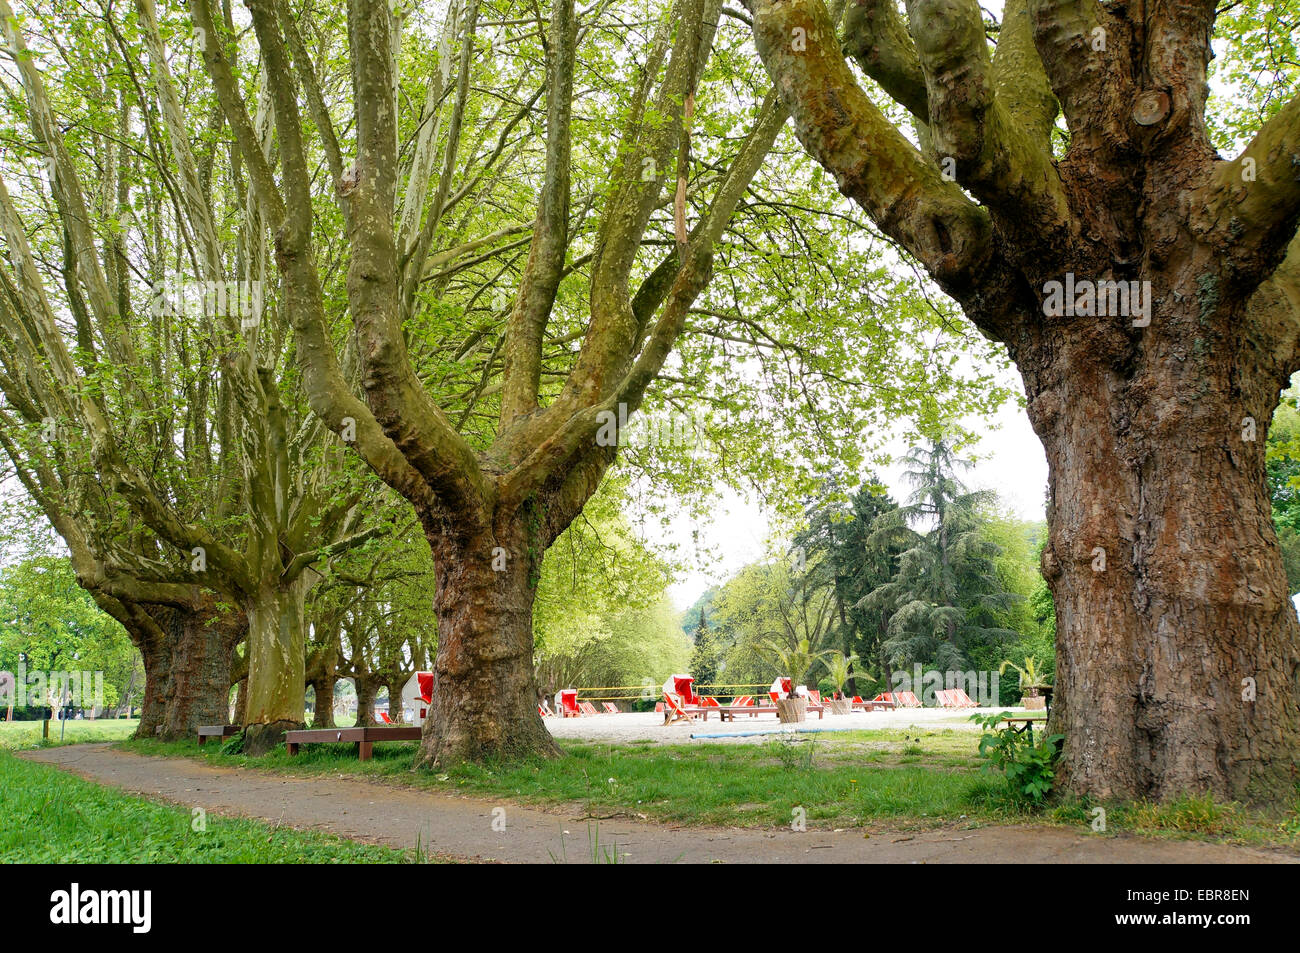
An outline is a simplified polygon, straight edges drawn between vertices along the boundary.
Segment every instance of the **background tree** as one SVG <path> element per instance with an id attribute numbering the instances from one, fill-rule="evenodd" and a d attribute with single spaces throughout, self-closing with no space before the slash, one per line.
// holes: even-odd
<path id="1" fill-rule="evenodd" d="M 713 685 L 718 683 L 721 659 L 714 641 L 712 630 L 707 623 L 703 607 L 698 612 L 696 625 L 693 634 L 693 643 L 688 670 L 694 677 L 698 686 Z"/>
<path id="2" fill-rule="evenodd" d="M 878 549 L 902 545 L 893 577 L 867 594 L 861 604 L 872 611 L 887 611 L 890 617 L 883 649 L 891 663 L 905 668 L 919 662 L 952 672 L 969 669 L 972 651 L 1016 640 L 1017 632 L 1000 625 L 1013 598 L 998 575 L 996 560 L 1001 551 L 985 531 L 984 511 L 996 497 L 989 491 L 968 491 L 956 476 L 956 470 L 971 464 L 956 457 L 949 438 L 934 437 L 927 446 L 914 448 L 906 455 L 904 477 L 914 488 L 908 505 L 880 514 L 872 524 L 868 545 Z"/>

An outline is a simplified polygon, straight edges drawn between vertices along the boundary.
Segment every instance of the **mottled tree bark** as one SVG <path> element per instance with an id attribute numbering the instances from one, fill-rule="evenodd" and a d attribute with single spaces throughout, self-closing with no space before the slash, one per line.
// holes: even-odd
<path id="1" fill-rule="evenodd" d="M 247 650 L 249 661 L 246 709 L 244 713 L 245 752 L 254 755 L 264 753 L 283 741 L 284 731 L 304 726 L 306 651 L 304 604 L 308 584 L 305 576 L 299 575 L 292 583 L 263 589 L 256 594 L 247 607 L 248 623 Z"/>
<path id="2" fill-rule="evenodd" d="M 1214 286 L 1189 271 L 1183 311 L 1161 309 L 1166 332 L 1136 355 L 1138 339 L 1102 331 L 1090 320 L 1059 328 L 1040 347 L 1027 347 L 1016 356 L 1025 372 L 1031 420 L 1044 442 L 1050 466 L 1048 542 L 1042 564 L 1057 606 L 1058 649 L 1052 726 L 1067 736 L 1061 783 L 1099 798 L 1136 793 L 1164 800 L 1187 791 L 1208 791 L 1223 797 L 1268 800 L 1293 787 L 1300 744 L 1296 678 L 1300 667 L 1300 625 L 1290 601 L 1265 483 L 1265 434 L 1287 369 L 1258 340 L 1237 344 L 1219 330 L 1231 324 L 1213 314 Z"/>
<path id="3" fill-rule="evenodd" d="M 367 675 L 358 675 L 353 677 L 357 700 L 356 726 L 368 726 L 376 724 L 374 705 L 377 692 L 378 684 L 375 680 Z"/>
<path id="4" fill-rule="evenodd" d="M 229 714 L 230 664 L 232 645 L 244 636 L 243 616 L 232 618 L 215 609 L 209 608 L 204 611 L 191 613 L 172 611 L 169 626 L 171 645 L 170 677 L 161 736 L 170 739 L 194 738 L 198 725 L 226 724 Z"/>
<path id="5" fill-rule="evenodd" d="M 1005 344 L 1024 377 L 1030 417 L 1050 462 L 1049 539 L 1042 561 L 1057 607 L 1057 682 L 1052 727 L 1065 733 L 1060 786 L 1078 795 L 1170 798 L 1189 791 L 1269 801 L 1293 794 L 1300 746 L 1300 626 L 1289 600 L 1264 480 L 1264 440 L 1279 391 L 1300 366 L 1300 243 L 1295 238 L 1300 211 L 1300 98 L 1278 110 L 1237 160 L 1219 158 L 1207 139 L 1204 117 L 1213 4 L 1107 5 L 1059 0 L 1010 0 L 996 54 L 990 55 L 974 0 L 909 0 L 905 25 L 892 4 L 853 0 L 848 46 L 864 68 L 923 124 L 925 153 L 918 152 L 869 100 L 845 65 L 833 22 L 821 0 L 748 0 L 758 49 L 806 146 L 886 233 L 916 257 L 986 335 Z M 1047 134 L 1059 103 L 1070 130 L 1069 150 L 1054 158 Z"/>
<path id="6" fill-rule="evenodd" d="M 537 521 L 519 520 L 492 537 L 476 537 L 459 544 L 440 534 L 431 539 L 436 567 L 435 609 L 438 620 L 438 645 L 434 663 L 433 703 L 420 752 L 420 761 L 427 764 L 496 758 L 557 755 L 558 751 L 537 710 L 537 688 L 534 680 L 532 610 L 543 547 Z"/>
<path id="7" fill-rule="evenodd" d="M 315 712 L 312 724 L 312 728 L 327 728 L 335 726 L 333 712 L 335 695 L 334 678 L 330 676 L 317 679 L 311 682 L 315 700 Z"/>

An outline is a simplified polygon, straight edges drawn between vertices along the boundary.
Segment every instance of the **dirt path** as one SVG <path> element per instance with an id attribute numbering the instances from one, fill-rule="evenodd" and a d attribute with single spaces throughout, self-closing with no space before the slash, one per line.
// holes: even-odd
<path id="1" fill-rule="evenodd" d="M 106 744 L 86 744 L 21 753 L 22 758 L 53 765 L 99 783 L 216 814 L 235 814 L 410 849 L 418 842 L 426 852 L 511 862 L 593 862 L 592 831 L 601 853 L 616 848 L 620 862 L 655 863 L 688 862 L 763 863 L 767 862 L 1050 863 L 1252 863 L 1297 862 L 1298 858 L 1282 852 L 1132 837 L 1102 837 L 1051 827 L 1013 826 L 906 833 L 807 832 L 669 827 L 617 818 L 595 821 L 490 801 L 449 797 L 377 784 L 358 779 L 296 778 L 251 769 L 215 767 L 182 758 L 147 757 L 119 751 Z M 497 820 L 504 818 L 505 830 L 493 830 L 494 813 Z"/>

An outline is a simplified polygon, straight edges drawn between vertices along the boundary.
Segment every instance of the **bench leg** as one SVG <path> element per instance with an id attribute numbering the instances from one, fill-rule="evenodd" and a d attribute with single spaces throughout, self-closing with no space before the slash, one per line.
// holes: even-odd
<path id="1" fill-rule="evenodd" d="M 358 757 L 360 761 L 367 761 L 371 760 L 372 754 L 373 742 L 367 741 L 362 741 L 358 743 Z"/>
<path id="2" fill-rule="evenodd" d="M 199 746 L 203 746 L 207 740 L 207 736 L 203 735 L 198 735 L 198 742 Z"/>
<path id="3" fill-rule="evenodd" d="M 296 756 L 298 753 L 299 744 L 295 742 L 287 742 L 286 745 L 287 753 L 291 756 Z"/>

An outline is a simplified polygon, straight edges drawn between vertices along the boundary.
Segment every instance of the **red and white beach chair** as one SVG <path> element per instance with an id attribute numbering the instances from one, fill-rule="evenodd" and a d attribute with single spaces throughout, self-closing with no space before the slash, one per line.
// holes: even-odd
<path id="1" fill-rule="evenodd" d="M 560 712 L 562 716 L 566 718 L 573 717 L 581 717 L 582 713 L 577 701 L 577 690 L 573 689 L 565 689 L 558 692 L 558 697 L 560 704 Z"/>
<path id="2" fill-rule="evenodd" d="M 602 706 L 605 712 L 611 714 L 620 714 L 621 710 L 614 703 L 608 702 L 603 702 Z"/>

